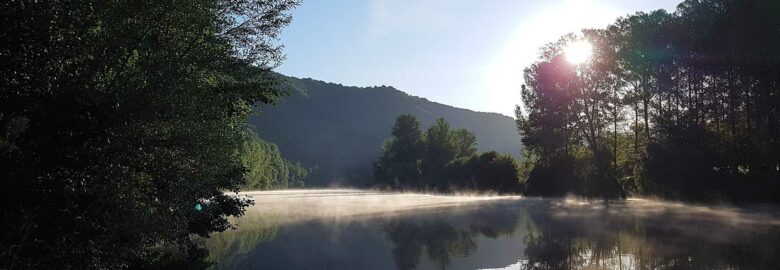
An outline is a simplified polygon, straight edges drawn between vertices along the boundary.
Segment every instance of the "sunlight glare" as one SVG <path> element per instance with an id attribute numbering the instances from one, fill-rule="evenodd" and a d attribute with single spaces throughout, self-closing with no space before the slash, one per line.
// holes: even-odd
<path id="1" fill-rule="evenodd" d="M 501 47 L 495 50 L 493 57 L 485 64 L 481 70 L 485 87 L 485 95 L 490 96 L 490 103 L 492 108 L 501 108 L 503 114 L 514 116 L 514 106 L 521 98 L 519 89 L 524 82 L 523 75 L 524 69 L 540 59 L 540 48 L 568 33 L 579 33 L 581 29 L 590 28 L 603 28 L 625 13 L 620 7 L 606 1 L 594 0 L 564 0 L 536 10 L 531 14 L 527 16 L 518 24 Z"/>
<path id="2" fill-rule="evenodd" d="M 587 61 L 591 56 L 593 52 L 593 47 L 591 43 L 586 40 L 581 40 L 577 41 L 574 41 L 568 44 L 564 50 L 565 57 L 569 63 L 574 64 L 581 64 Z"/>

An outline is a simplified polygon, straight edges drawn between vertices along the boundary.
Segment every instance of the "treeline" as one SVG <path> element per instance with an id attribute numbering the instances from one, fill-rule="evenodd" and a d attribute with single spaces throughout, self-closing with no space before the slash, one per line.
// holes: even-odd
<path id="1" fill-rule="evenodd" d="M 241 156 L 248 139 L 246 120 L 254 105 L 275 102 L 283 93 L 272 70 L 284 57 L 277 39 L 281 29 L 291 21 L 290 10 L 299 4 L 297 0 L 100 1 L 53 1 L 0 1 L 0 125 L 0 206 L 0 269 L 197 269 L 209 266 L 203 261 L 207 251 L 193 243 L 194 235 L 203 236 L 230 228 L 228 217 L 241 215 L 250 202 L 225 193 L 238 191 L 244 184 L 247 168 Z"/>
<path id="2" fill-rule="evenodd" d="M 259 190 L 282 189 L 300 187 L 304 187 L 304 180 L 310 172 L 298 162 L 292 162 L 283 158 L 276 144 L 264 141 L 251 132 L 247 132 L 250 138 L 246 140 L 241 158 L 243 164 L 246 169 L 244 176 L 243 190 Z"/>
<path id="3" fill-rule="evenodd" d="M 308 187 L 338 185 L 364 187 L 372 185 L 372 164 L 380 153 L 380 147 L 388 136 L 390 128 L 399 114 L 420 112 L 417 116 L 423 126 L 430 126 L 439 118 L 445 118 L 452 127 L 467 128 L 480 138 L 479 150 L 491 149 L 504 153 L 517 153 L 521 146 L 513 118 L 496 114 L 470 111 L 441 104 L 407 94 L 392 87 L 355 87 L 309 79 L 286 77 L 286 85 L 290 86 L 292 93 L 273 106 L 263 106 L 259 115 L 249 118 L 249 123 L 259 129 L 263 139 L 277 145 L 286 158 L 300 162 L 304 167 L 317 169 L 310 173 L 306 180 Z"/>
<path id="4" fill-rule="evenodd" d="M 520 192 L 522 188 L 517 164 L 512 156 L 500 154 L 494 151 L 478 154 L 476 147 L 477 139 L 475 135 L 466 129 L 451 130 L 449 124 L 443 119 L 439 119 L 423 133 L 420 128 L 420 123 L 414 115 L 401 114 L 397 118 L 390 137 L 383 146 L 381 155 L 374 166 L 374 175 L 377 185 L 389 188 L 440 191 L 469 190 L 479 190 L 501 192 Z"/>
<path id="5" fill-rule="evenodd" d="M 527 191 L 532 194 L 557 195 L 571 192 L 591 196 L 618 197 L 630 192 L 659 195 L 667 198 L 704 201 L 760 202 L 780 202 L 780 90 L 780 33 L 780 2 L 772 0 L 741 1 L 731 0 L 698 1 L 688 0 L 679 5 L 673 15 L 662 10 L 649 13 L 640 13 L 622 18 L 605 28 L 583 30 L 582 36 L 568 35 L 542 49 L 540 60 L 524 70 L 525 83 L 522 90 L 523 107 L 517 109 L 517 123 L 525 146 L 535 163 L 527 181 Z M 589 62 L 575 66 L 565 61 L 561 51 L 568 42 L 584 39 L 593 44 L 594 53 Z"/>

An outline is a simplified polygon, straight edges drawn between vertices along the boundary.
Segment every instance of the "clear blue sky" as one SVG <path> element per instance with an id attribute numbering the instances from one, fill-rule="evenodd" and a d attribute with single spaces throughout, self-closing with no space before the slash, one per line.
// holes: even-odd
<path id="1" fill-rule="evenodd" d="M 663 9 L 673 12 L 680 0 L 479 0 L 306 0 L 294 11 L 292 24 L 285 29 L 281 38 L 288 59 L 276 70 L 284 74 L 356 86 L 390 85 L 410 94 L 453 106 L 479 111 L 495 112 L 512 116 L 515 104 L 520 103 L 519 90 L 522 83 L 522 70 L 536 59 L 538 48 L 564 34 L 584 28 L 603 27 L 621 16 L 639 11 Z"/>

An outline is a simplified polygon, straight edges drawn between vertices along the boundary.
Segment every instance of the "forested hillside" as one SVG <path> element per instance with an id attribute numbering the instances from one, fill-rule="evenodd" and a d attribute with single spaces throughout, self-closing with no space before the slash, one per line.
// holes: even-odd
<path id="1" fill-rule="evenodd" d="M 379 155 L 381 146 L 388 135 L 398 114 L 414 114 L 424 126 L 430 126 L 439 118 L 444 118 L 455 129 L 465 128 L 473 131 L 477 138 L 477 148 L 481 151 L 495 151 L 520 156 L 521 142 L 512 118 L 498 114 L 471 111 L 433 102 L 426 99 L 409 95 L 392 87 L 386 86 L 360 88 L 308 79 L 300 79 L 288 77 L 287 84 L 291 93 L 275 105 L 265 105 L 259 108 L 261 113 L 250 119 L 250 124 L 256 127 L 261 138 L 278 145 L 283 156 L 289 160 L 301 162 L 306 168 L 314 168 L 306 182 L 307 186 L 338 184 L 362 185 L 370 182 L 372 163 Z"/>

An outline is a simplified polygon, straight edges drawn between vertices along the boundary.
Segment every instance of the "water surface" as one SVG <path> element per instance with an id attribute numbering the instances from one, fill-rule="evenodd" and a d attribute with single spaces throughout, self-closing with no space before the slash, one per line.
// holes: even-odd
<path id="1" fill-rule="evenodd" d="M 354 190 L 295 190 L 291 191 L 247 192 L 257 201 L 237 223 L 239 229 L 216 234 L 205 241 L 216 269 L 647 269 L 780 269 L 780 220 L 774 216 L 730 208 L 695 206 L 637 199 L 613 202 L 492 196 L 438 196 L 422 194 L 399 194 Z"/>

